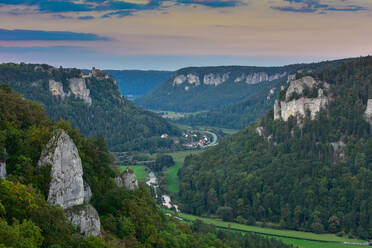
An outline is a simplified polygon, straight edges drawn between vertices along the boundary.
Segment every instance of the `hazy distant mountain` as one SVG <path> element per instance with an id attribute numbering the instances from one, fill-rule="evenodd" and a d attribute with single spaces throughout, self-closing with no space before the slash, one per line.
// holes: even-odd
<path id="1" fill-rule="evenodd" d="M 107 73 L 113 77 L 116 78 L 119 89 L 121 93 L 125 96 L 130 98 L 135 97 L 143 96 L 156 87 L 173 76 L 175 72 L 169 71 L 154 71 L 132 70 L 103 70 Z"/>

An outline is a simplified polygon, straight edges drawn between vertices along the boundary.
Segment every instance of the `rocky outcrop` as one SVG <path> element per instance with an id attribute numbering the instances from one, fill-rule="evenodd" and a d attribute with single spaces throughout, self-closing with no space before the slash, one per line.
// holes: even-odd
<path id="1" fill-rule="evenodd" d="M 53 96 L 59 96 L 63 100 L 66 95 L 66 93 L 64 91 L 63 86 L 61 82 L 58 82 L 54 80 L 49 80 L 49 89 Z"/>
<path id="2" fill-rule="evenodd" d="M 130 190 L 133 190 L 138 188 L 138 182 L 135 175 L 134 171 L 130 168 L 127 168 L 121 175 L 115 178 L 115 182 L 119 188 L 124 186 L 124 187 Z"/>
<path id="3" fill-rule="evenodd" d="M 179 75 L 175 77 L 173 81 L 173 85 L 179 85 L 184 83 L 187 79 L 185 75 Z"/>
<path id="4" fill-rule="evenodd" d="M 256 72 L 258 73 L 247 74 L 249 75 L 243 74 L 235 79 L 234 82 L 238 83 L 239 82 L 245 81 L 245 83 L 250 84 L 255 84 L 260 83 L 265 81 L 269 81 L 270 82 L 281 78 L 287 75 L 287 72 L 272 74 L 274 75 L 269 75 L 265 72 Z"/>
<path id="5" fill-rule="evenodd" d="M 197 86 L 200 85 L 200 81 L 199 76 L 192 74 L 188 74 L 187 76 L 187 80 L 189 84 L 193 84 Z"/>
<path id="6" fill-rule="evenodd" d="M 66 210 L 65 211 L 65 215 L 68 220 L 75 226 L 78 231 L 88 237 L 89 236 L 96 236 L 100 235 L 100 219 L 98 214 L 94 207 L 88 204 L 84 205 L 82 205 L 70 208 Z"/>
<path id="7" fill-rule="evenodd" d="M 90 187 L 84 180 L 84 203 L 87 203 L 85 204 L 89 203 L 92 197 L 92 192 Z"/>
<path id="8" fill-rule="evenodd" d="M 367 122 L 369 122 L 369 123 L 372 127 L 372 99 L 368 99 L 367 106 L 366 111 L 365 109 L 364 117 Z"/>
<path id="9" fill-rule="evenodd" d="M 270 89 L 269 93 L 266 98 L 268 100 L 270 100 L 272 96 L 273 96 L 275 92 L 275 88 L 271 88 L 273 89 Z"/>
<path id="10" fill-rule="evenodd" d="M 274 119 L 276 120 L 281 118 L 282 120 L 286 121 L 292 116 L 298 117 L 300 116 L 304 117 L 307 111 L 311 112 L 310 113 L 310 118 L 313 120 L 319 111 L 327 106 L 329 102 L 329 98 L 323 94 L 325 90 L 326 92 L 329 88 L 329 86 L 326 82 L 317 81 L 313 78 L 308 76 L 297 80 L 291 81 L 286 91 L 284 101 L 276 100 L 274 106 Z M 317 96 L 310 98 L 305 95 L 305 89 L 309 92 L 313 91 L 316 86 L 318 88 L 317 92 Z"/>
<path id="11" fill-rule="evenodd" d="M 2 162 L 0 162 L 0 179 L 6 179 L 7 175 L 6 166 L 6 162 L 4 161 Z"/>
<path id="12" fill-rule="evenodd" d="M 335 163 L 340 162 L 344 162 L 345 160 L 346 155 L 345 154 L 346 146 L 344 142 L 340 141 L 338 142 L 336 142 L 330 143 L 332 147 L 333 151 L 332 158 L 332 162 Z"/>
<path id="13" fill-rule="evenodd" d="M 69 80 L 69 86 L 72 93 L 74 95 L 78 98 L 82 99 L 86 104 L 90 105 L 92 104 L 92 100 L 90 96 L 90 91 L 87 87 L 85 81 L 85 79 L 81 78 L 72 78 L 70 79 Z"/>
<path id="14" fill-rule="evenodd" d="M 48 197 L 48 202 L 53 205 L 60 205 L 63 209 L 78 205 L 83 204 L 84 200 L 83 170 L 81 160 L 76 147 L 71 138 L 62 130 L 57 130 L 42 152 L 38 165 L 38 166 L 51 165 L 51 179 Z"/>
<path id="15" fill-rule="evenodd" d="M 204 76 L 203 81 L 205 85 L 212 85 L 217 86 L 225 82 L 229 79 L 230 75 L 230 73 L 225 73 L 221 75 L 222 74 L 215 74 L 211 73 Z"/>
<path id="16" fill-rule="evenodd" d="M 71 90 L 66 93 L 63 88 L 63 84 L 54 80 L 49 80 L 49 89 L 53 96 L 60 96 L 63 101 L 65 97 L 70 97 L 71 93 L 76 97 L 83 100 L 87 105 L 91 105 L 92 104 L 92 100 L 90 96 L 90 91 L 87 87 L 84 78 L 72 78 L 70 79 L 69 80 L 69 89 Z"/>
<path id="17" fill-rule="evenodd" d="M 92 235 L 98 236 L 100 232 L 100 223 L 98 215 L 94 208 L 89 205 L 81 206 L 85 203 L 89 203 L 92 196 L 91 190 L 88 184 L 84 183 L 83 178 L 83 172 L 82 163 L 77 148 L 72 140 L 64 130 L 57 130 L 42 152 L 38 163 L 38 167 L 49 165 L 51 166 L 51 178 L 47 200 L 51 205 L 59 205 L 64 209 L 66 214 L 73 224 L 77 225 L 78 229 L 87 236 Z M 75 211 L 77 209 L 80 211 Z"/>

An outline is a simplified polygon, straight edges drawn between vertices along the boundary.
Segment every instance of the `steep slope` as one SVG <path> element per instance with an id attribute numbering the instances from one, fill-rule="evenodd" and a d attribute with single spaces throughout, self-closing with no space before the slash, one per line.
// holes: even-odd
<path id="1" fill-rule="evenodd" d="M 345 63 L 336 68 L 329 68 L 291 82 L 280 94 L 274 108 L 259 122 L 222 141 L 217 147 L 212 148 L 200 155 L 188 157 L 179 174 L 181 179 L 179 196 L 182 200 L 184 211 L 199 214 L 213 214 L 229 210 L 233 216 L 253 221 L 275 222 L 283 227 L 318 232 L 348 233 L 364 238 L 371 238 L 372 219 L 371 212 L 372 193 L 370 189 L 372 184 L 372 138 L 369 104 L 372 98 L 372 57 L 365 57 L 352 62 Z"/>
<path id="2" fill-rule="evenodd" d="M 276 84 L 279 79 L 287 80 L 289 78 L 293 78 L 297 72 L 310 71 L 319 69 L 330 64 L 336 64 L 341 62 L 339 61 L 309 64 L 299 64 L 280 67 L 259 67 L 237 66 L 203 67 L 195 67 L 185 68 L 177 71 L 175 76 L 165 82 L 143 97 L 136 99 L 135 103 L 140 106 L 148 109 L 163 110 L 167 110 L 181 112 L 192 112 L 222 108 L 232 104 L 263 93 L 263 89 L 267 97 L 271 89 L 270 85 Z M 266 81 L 266 86 L 260 85 Z"/>
<path id="3" fill-rule="evenodd" d="M 80 70 L 74 69 L 69 70 L 60 68 L 54 68 L 47 65 L 19 64 L 2 64 L 0 67 L 0 83 L 6 83 L 26 98 L 37 101 L 43 105 L 51 118 L 56 120 L 63 119 L 70 121 L 73 127 L 79 128 L 82 133 L 90 137 L 103 136 L 111 150 L 123 150 L 147 148 L 150 146 L 170 146 L 171 144 L 160 140 L 161 133 L 175 134 L 179 131 L 174 128 L 165 120 L 153 113 L 138 108 L 120 94 L 118 87 L 114 79 L 102 72 L 93 68 L 89 75 L 80 72 Z"/>
<path id="4" fill-rule="evenodd" d="M 192 225 L 182 224 L 162 214 L 152 197 L 148 188 L 144 183 L 132 190 L 116 186 L 114 178 L 120 174 L 113 166 L 109 153 L 102 139 L 86 138 L 71 128 L 67 121 L 55 122 L 49 120 L 40 105 L 24 99 L 7 85 L 3 83 L 0 87 L 0 158 L 7 171 L 6 179 L 0 178 L 0 247 L 25 247 L 29 248 L 50 247 L 92 248 L 117 247 L 170 247 L 174 248 L 213 247 L 219 248 L 238 247 L 246 248 L 251 247 L 262 248 L 291 247 L 276 240 L 271 240 L 255 235 L 243 235 L 239 233 L 219 231 L 214 227 L 198 222 Z M 93 237 L 101 232 L 101 236 Z M 80 232 L 89 237 L 84 237 Z"/>
<path id="5" fill-rule="evenodd" d="M 117 82 L 121 94 L 127 97 L 139 97 L 144 95 L 155 88 L 160 84 L 172 77 L 175 73 L 171 71 L 153 71 L 131 70 L 105 70 L 103 71 L 115 78 Z"/>

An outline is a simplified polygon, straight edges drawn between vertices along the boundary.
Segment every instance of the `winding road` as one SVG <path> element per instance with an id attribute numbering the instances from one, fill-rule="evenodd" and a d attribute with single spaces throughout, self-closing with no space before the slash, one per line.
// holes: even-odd
<path id="1" fill-rule="evenodd" d="M 213 141 L 209 144 L 206 146 L 208 147 L 217 145 L 217 142 L 218 138 L 216 134 L 212 132 L 208 131 L 200 131 L 200 133 L 207 133 L 209 134 L 213 137 Z"/>

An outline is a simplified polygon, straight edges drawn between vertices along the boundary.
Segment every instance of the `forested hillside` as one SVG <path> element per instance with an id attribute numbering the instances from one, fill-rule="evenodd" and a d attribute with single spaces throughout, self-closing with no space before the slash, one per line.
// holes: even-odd
<path id="1" fill-rule="evenodd" d="M 136 97 L 143 96 L 156 87 L 173 76 L 174 72 L 168 71 L 154 71 L 132 70 L 103 70 L 107 73 L 116 79 L 120 91 L 122 95 Z"/>
<path id="2" fill-rule="evenodd" d="M 175 111 L 180 112 L 193 112 L 223 108 L 235 103 L 254 98 L 259 95 L 265 97 L 270 94 L 270 90 L 276 86 L 278 80 L 286 80 L 295 76 L 296 73 L 317 70 L 324 67 L 341 63 L 343 61 L 326 61 L 326 62 L 307 64 L 298 64 L 279 67 L 261 67 L 239 66 L 201 67 L 196 67 L 184 68 L 177 71 L 174 76 L 144 96 L 135 100 L 136 104 L 147 109 Z M 208 119 L 201 115 L 203 120 Z M 267 110 L 263 106 L 261 110 Z"/>
<path id="3" fill-rule="evenodd" d="M 272 110 L 257 123 L 225 139 L 217 146 L 201 154 L 186 158 L 184 167 L 178 172 L 181 179 L 179 196 L 183 202 L 182 209 L 190 213 L 229 216 L 240 222 L 254 223 L 256 221 L 277 223 L 282 227 L 317 232 L 328 232 L 352 235 L 367 239 L 372 237 L 372 131 L 366 115 L 367 101 L 372 98 L 372 57 L 366 57 L 345 63 L 336 68 L 328 68 L 309 75 L 316 79 L 312 85 L 307 86 L 303 83 L 313 82 L 310 76 L 297 82 L 301 87 L 293 87 L 292 83 L 282 90 L 275 108 L 275 114 Z M 300 106 L 306 106 L 304 115 L 294 115 L 304 109 Z M 301 78 L 305 75 L 297 75 Z"/>
<path id="4" fill-rule="evenodd" d="M 259 85 L 261 88 L 255 92 L 255 94 L 249 96 L 245 99 L 237 103 L 232 104 L 222 108 L 199 113 L 175 120 L 177 123 L 195 126 L 209 126 L 233 129 L 242 129 L 249 124 L 254 122 L 261 118 L 265 113 L 271 109 L 280 90 L 280 87 L 286 85 L 287 81 L 287 77 L 282 79 L 279 79 L 272 82 L 264 82 Z"/>
<path id="5" fill-rule="evenodd" d="M 254 235 L 246 235 L 218 230 L 215 227 L 196 222 L 191 225 L 179 223 L 163 214 L 152 199 L 148 188 L 143 183 L 138 189 L 132 190 L 120 188 L 115 184 L 114 177 L 119 173 L 112 165 L 112 161 L 104 141 L 100 138 L 86 138 L 77 131 L 72 129 L 66 121 L 55 122 L 48 119 L 40 105 L 24 99 L 7 85 L 3 83 L 0 87 L 0 167 L 5 166 L 7 173 L 0 175 L 0 247 L 29 248 L 48 247 L 94 248 L 115 247 L 141 248 L 162 247 L 183 248 L 203 247 L 207 248 L 250 247 L 262 248 L 289 247 L 279 241 L 267 239 Z M 72 139 L 77 148 L 82 161 L 84 179 L 91 187 L 93 197 L 91 202 L 98 212 L 101 220 L 101 236 L 95 237 L 83 237 L 68 220 L 62 207 L 49 205 L 48 189 L 51 182 L 51 165 L 40 167 L 36 166 L 43 150 L 55 131 L 63 129 Z"/>
<path id="6" fill-rule="evenodd" d="M 41 103 L 50 117 L 56 120 L 64 119 L 69 121 L 74 128 L 78 128 L 84 134 L 90 137 L 103 136 L 111 150 L 117 151 L 146 149 L 160 147 L 169 147 L 173 144 L 168 140 L 161 140 L 160 135 L 164 133 L 177 134 L 178 130 L 156 114 L 141 109 L 137 107 L 120 94 L 115 80 L 99 70 L 93 70 L 89 75 L 83 74 L 77 69 L 70 69 L 56 68 L 46 65 L 22 64 L 1 64 L 0 69 L 0 83 L 7 83 L 24 97 Z"/>

